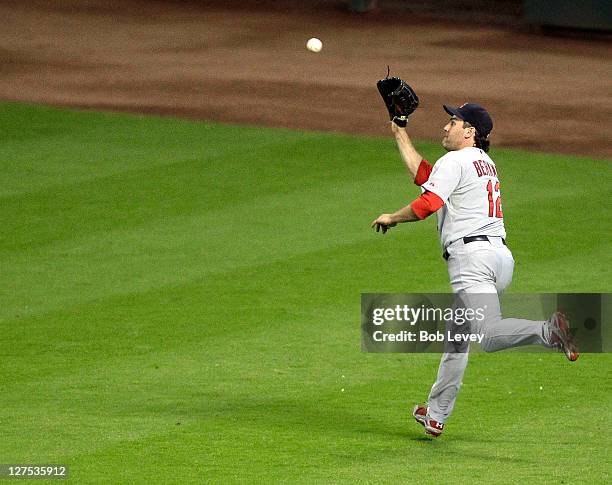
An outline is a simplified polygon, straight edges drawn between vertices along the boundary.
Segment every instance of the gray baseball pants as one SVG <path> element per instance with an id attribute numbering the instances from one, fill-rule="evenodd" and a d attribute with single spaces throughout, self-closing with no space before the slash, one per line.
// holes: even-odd
<path id="1" fill-rule="evenodd" d="M 544 322 L 510 318 L 502 319 L 498 295 L 511 283 L 514 266 L 512 254 L 499 237 L 490 237 L 488 241 L 475 241 L 465 244 L 462 239 L 453 243 L 447 248 L 449 254 L 448 269 L 451 285 L 456 300 L 456 304 L 472 308 L 485 307 L 485 319 L 471 322 L 471 332 L 484 334 L 481 346 L 488 353 L 508 348 L 531 344 L 539 344 L 548 346 L 544 334 Z M 443 424 L 452 412 L 468 361 L 469 344 L 465 343 L 462 347 L 450 349 L 442 355 L 436 381 L 432 387 L 428 399 L 428 413 L 431 418 Z"/>

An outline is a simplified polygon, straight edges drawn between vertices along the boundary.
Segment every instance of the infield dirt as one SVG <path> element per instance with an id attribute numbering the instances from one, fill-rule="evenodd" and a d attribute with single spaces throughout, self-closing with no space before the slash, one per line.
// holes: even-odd
<path id="1" fill-rule="evenodd" d="M 390 13 L 352 14 L 333 6 L 307 10 L 258 6 L 253 2 L 173 2 L 70 0 L 25 2 L 9 0 L 0 5 L 4 28 L 0 30 L 2 69 L 0 95 L 2 99 L 87 108 L 169 115 L 226 122 L 375 135 L 389 135 L 388 120 L 374 83 L 391 67 L 391 73 L 405 78 L 419 94 L 422 104 L 411 120 L 411 131 L 416 137 L 438 140 L 446 117 L 440 105 L 475 101 L 487 106 L 496 123 L 491 142 L 495 145 L 608 158 L 612 156 L 606 125 L 612 114 L 610 79 L 612 67 L 610 43 L 602 40 L 550 37 L 500 27 L 435 20 Z M 317 55 L 306 50 L 305 41 L 312 36 L 324 40 L 323 51 Z"/>

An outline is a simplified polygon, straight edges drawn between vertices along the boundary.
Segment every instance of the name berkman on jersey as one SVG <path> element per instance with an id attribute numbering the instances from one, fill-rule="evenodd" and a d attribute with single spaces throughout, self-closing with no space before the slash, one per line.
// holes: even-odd
<path id="1" fill-rule="evenodd" d="M 478 177 L 484 176 L 485 175 L 497 177 L 497 174 L 495 166 L 483 160 L 474 160 L 473 164 L 476 170 Z"/>

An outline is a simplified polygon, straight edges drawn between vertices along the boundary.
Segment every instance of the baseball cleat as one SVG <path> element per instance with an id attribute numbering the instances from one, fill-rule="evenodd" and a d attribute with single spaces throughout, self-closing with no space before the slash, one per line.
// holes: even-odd
<path id="1" fill-rule="evenodd" d="M 427 407 L 422 405 L 415 405 L 413 409 L 413 416 L 417 422 L 424 425 L 426 421 L 427 413 Z"/>
<path id="2" fill-rule="evenodd" d="M 440 423 L 430 418 L 427 414 L 427 407 L 422 405 L 415 405 L 412 415 L 418 423 L 424 426 L 426 434 L 436 437 L 440 436 L 442 434 L 444 427 L 444 423 Z"/>
<path id="3" fill-rule="evenodd" d="M 557 348 L 563 351 L 569 361 L 576 361 L 579 356 L 579 351 L 571 333 L 567 318 L 562 312 L 555 312 L 548 321 L 548 324 L 550 332 L 550 343 L 553 348 Z"/>

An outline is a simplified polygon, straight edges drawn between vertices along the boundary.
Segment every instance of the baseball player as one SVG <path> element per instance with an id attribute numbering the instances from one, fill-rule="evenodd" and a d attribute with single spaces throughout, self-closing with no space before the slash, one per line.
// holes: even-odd
<path id="1" fill-rule="evenodd" d="M 472 322 L 471 330 L 484 335 L 481 345 L 488 352 L 529 344 L 537 344 L 561 349 L 570 361 L 575 361 L 579 355 L 564 314 L 555 312 L 548 321 L 534 321 L 508 318 L 502 319 L 498 295 L 511 283 L 515 259 L 507 246 L 499 174 L 495 163 L 488 155 L 489 139 L 494 124 L 488 112 L 479 104 L 467 103 L 455 108 L 444 105 L 444 109 L 450 118 L 443 130 L 442 146 L 448 151 L 432 167 L 414 148 L 405 128 L 405 116 L 401 127 L 393 120 L 391 126 L 403 161 L 417 186 L 421 186 L 422 194 L 410 204 L 390 214 L 382 214 L 372 222 L 372 226 L 383 233 L 400 223 L 420 221 L 436 212 L 443 256 L 447 263 L 451 286 L 457 300 L 471 306 L 482 302 L 481 294 L 489 297 L 486 301 L 486 318 L 481 322 Z M 434 437 L 440 436 L 453 409 L 468 359 L 468 346 L 459 349 L 446 351 L 442 356 L 436 381 L 431 389 L 427 405 L 416 405 L 413 410 L 413 417 Z"/>

